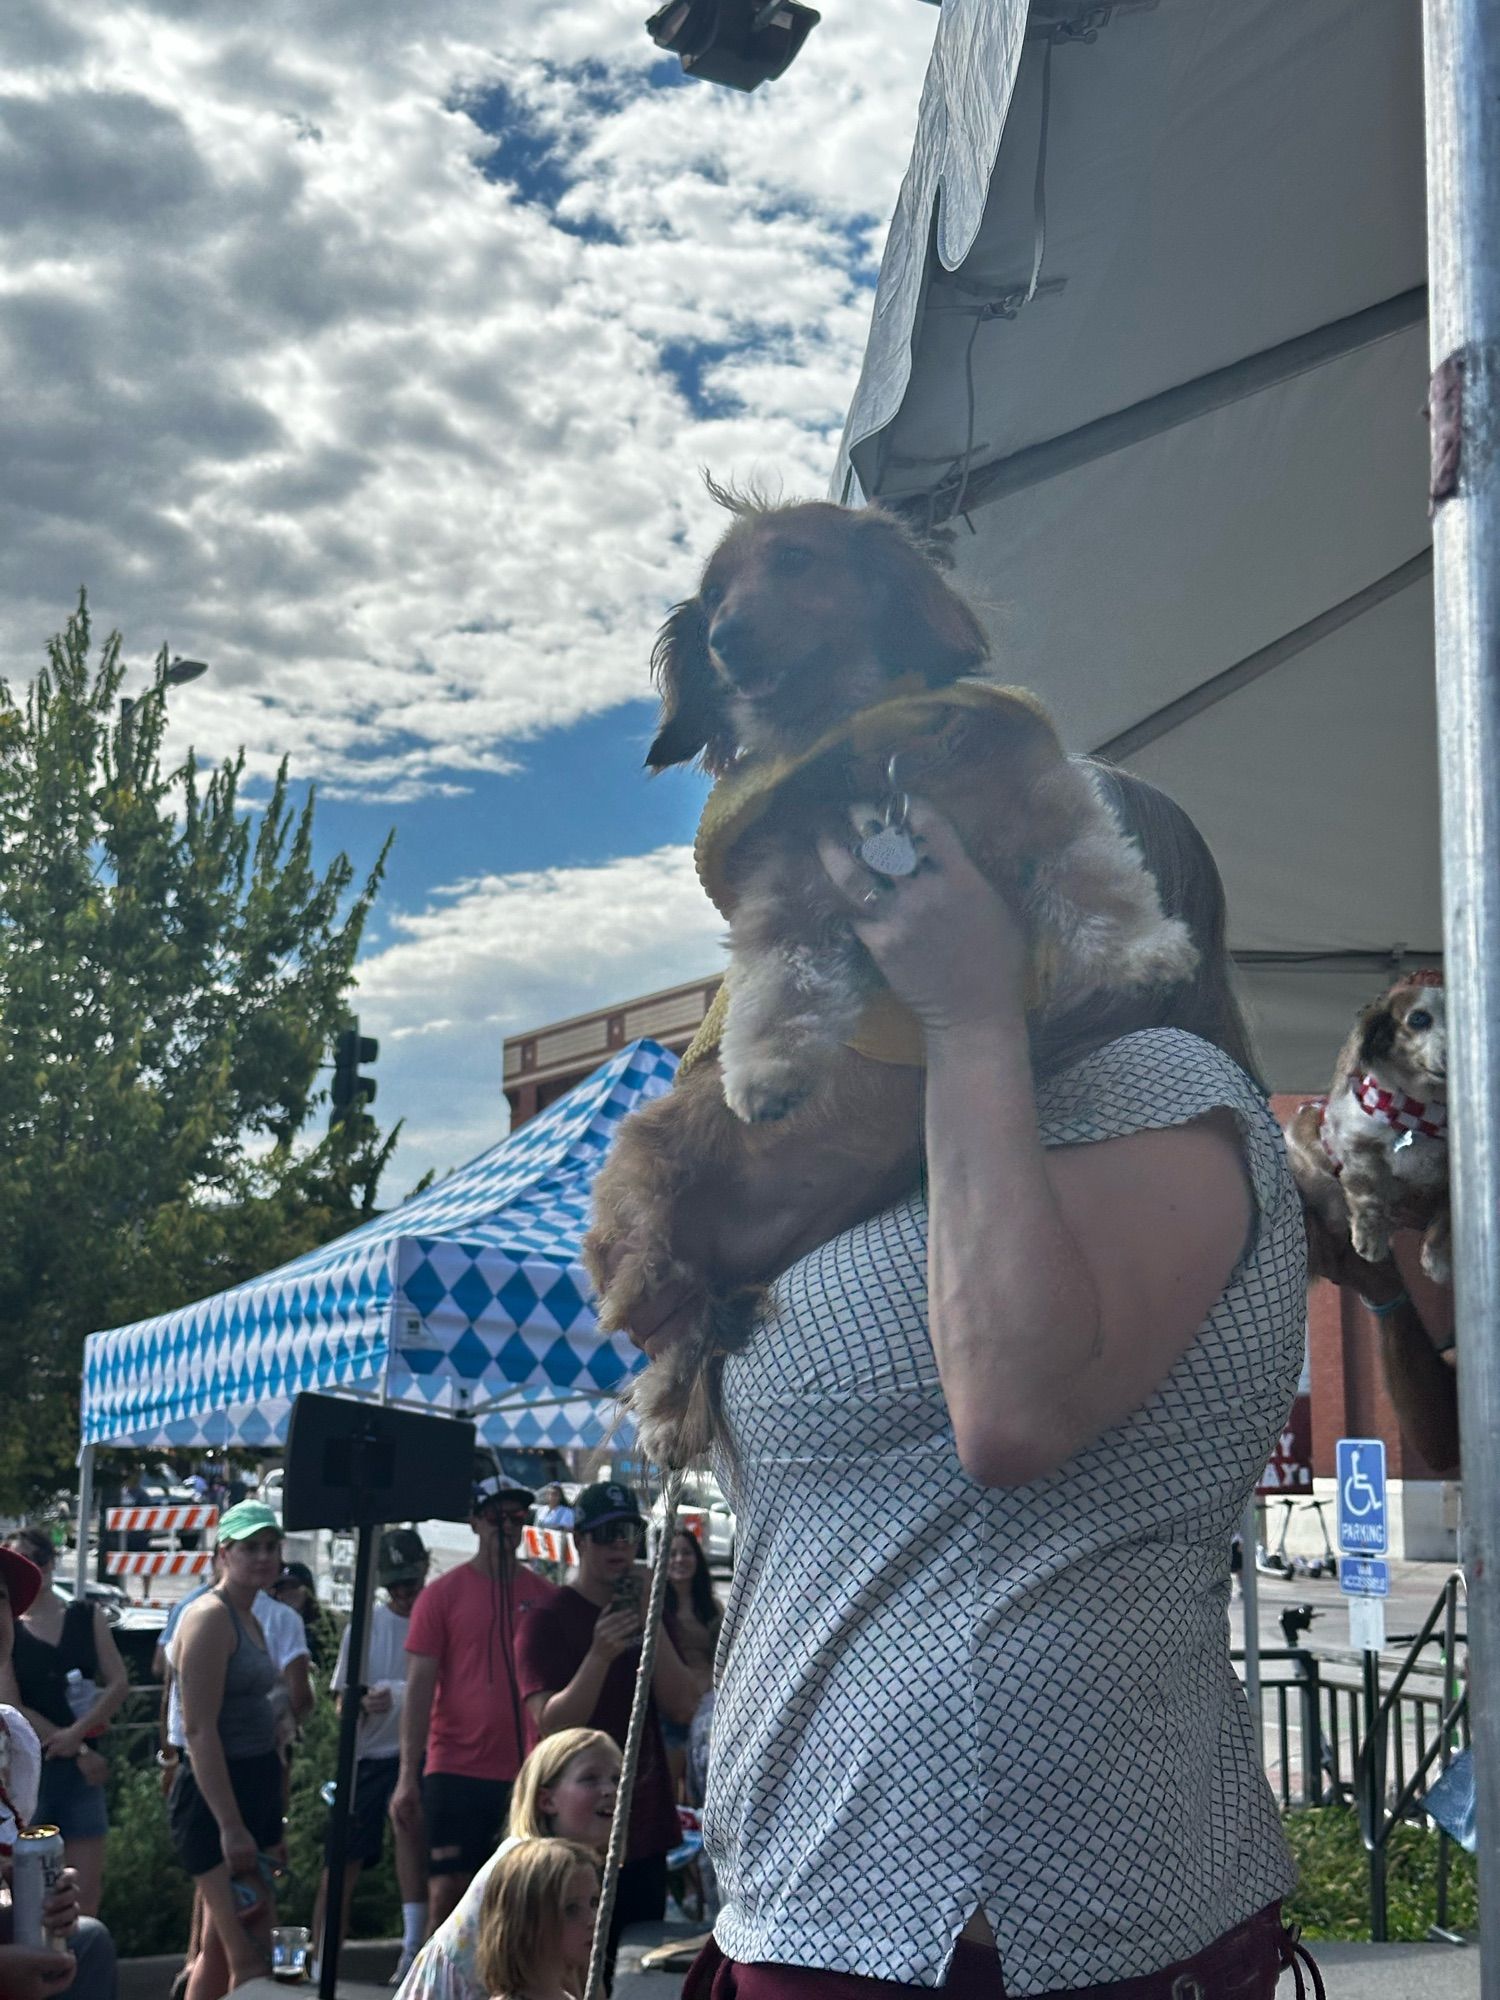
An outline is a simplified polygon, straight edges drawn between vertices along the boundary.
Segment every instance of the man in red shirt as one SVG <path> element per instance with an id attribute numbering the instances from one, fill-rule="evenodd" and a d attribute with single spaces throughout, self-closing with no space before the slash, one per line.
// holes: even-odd
<path id="1" fill-rule="evenodd" d="M 556 1588 L 516 1562 L 521 1529 L 530 1522 L 533 1495 L 483 1464 L 474 1489 L 471 1524 L 480 1541 L 471 1561 L 428 1584 L 414 1605 L 405 1646 L 409 1661 L 401 1728 L 400 1772 L 390 1806 L 391 1818 L 403 1829 L 425 1823 L 428 1858 L 428 1933 L 444 1921 L 505 1832 L 512 1786 L 531 1741 L 516 1666 L 517 1637 L 528 1619 L 556 1595 Z"/>
<path id="2" fill-rule="evenodd" d="M 517 1666 L 528 1717 L 540 1738 L 570 1727 L 591 1727 L 608 1733 L 623 1749 L 632 1701 L 642 1630 L 645 1577 L 635 1570 L 645 1524 L 632 1489 L 613 1480 L 585 1487 L 575 1502 L 574 1530 L 579 1567 L 573 1581 L 555 1590 L 546 1604 L 523 1621 L 518 1631 Z M 697 1682 L 683 1662 L 666 1628 L 659 1634 L 651 1700 L 636 1778 L 626 1857 L 620 1876 L 607 1956 L 606 1980 L 611 1974 L 619 1934 L 626 1925 L 663 1918 L 666 1898 L 666 1856 L 680 1840 L 673 1784 L 658 1720 L 657 1705 L 674 1721 L 690 1722 L 700 1696 Z"/>

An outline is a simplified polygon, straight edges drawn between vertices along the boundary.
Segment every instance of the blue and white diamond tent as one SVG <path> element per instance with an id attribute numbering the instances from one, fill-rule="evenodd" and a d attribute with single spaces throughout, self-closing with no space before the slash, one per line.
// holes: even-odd
<path id="1" fill-rule="evenodd" d="M 376 1219 L 265 1276 L 166 1314 L 92 1336 L 86 1341 L 82 1403 L 82 1444 L 271 1445 L 283 1440 L 292 1400 L 304 1390 L 379 1396 L 393 1404 L 466 1416 L 486 1443 L 588 1447 L 619 1433 L 610 1395 L 642 1360 L 626 1339 L 598 1331 L 579 1254 L 594 1178 L 623 1117 L 670 1086 L 677 1058 L 654 1042 L 640 1041 L 621 1051 L 563 1098 L 463 1168 Z"/>

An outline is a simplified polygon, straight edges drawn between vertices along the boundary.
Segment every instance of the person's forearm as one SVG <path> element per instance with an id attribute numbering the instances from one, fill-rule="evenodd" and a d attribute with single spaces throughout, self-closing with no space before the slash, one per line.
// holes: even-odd
<path id="1" fill-rule="evenodd" d="M 591 1726 L 609 1664 L 591 1651 L 585 1658 L 567 1686 L 549 1696 L 541 1713 L 538 1728 L 539 1735 L 547 1736 L 565 1728 Z"/>
<path id="2" fill-rule="evenodd" d="M 402 1711 L 400 1730 L 400 1783 L 416 1782 L 420 1776 L 425 1755 L 432 1704 L 435 1691 L 435 1681 L 421 1680 L 410 1674 L 408 1682 L 409 1694 Z"/>
<path id="3" fill-rule="evenodd" d="M 65 1734 L 64 1726 L 56 1724 L 39 1712 L 22 1703 L 18 1703 L 21 1714 L 31 1725 L 43 1747 L 50 1743 L 54 1738 Z"/>
<path id="4" fill-rule="evenodd" d="M 683 1661 L 668 1632 L 663 1629 L 659 1632 L 653 1677 L 653 1692 L 660 1708 L 674 1723 L 685 1724 L 691 1721 L 701 1697 L 697 1678 Z"/>
<path id="5" fill-rule="evenodd" d="M 1102 1310 L 1092 1274 L 1054 1196 L 1039 1135 L 1028 1046 L 1020 1024 L 978 1027 L 929 1038 L 926 1106 L 929 1322 L 934 1350 L 961 1460 L 971 1475 L 986 1483 L 1015 1483 L 1033 1475 L 1033 1462 L 1059 1463 L 1071 1447 L 1070 1406 L 1077 1386 L 1098 1354 Z"/>
<path id="6" fill-rule="evenodd" d="M 1408 1298 L 1389 1308 L 1379 1319 L 1380 1352 L 1387 1388 L 1403 1430 L 1434 1471 L 1444 1473 L 1457 1470 L 1460 1456 L 1456 1376 L 1434 1347 L 1415 1307 Z"/>

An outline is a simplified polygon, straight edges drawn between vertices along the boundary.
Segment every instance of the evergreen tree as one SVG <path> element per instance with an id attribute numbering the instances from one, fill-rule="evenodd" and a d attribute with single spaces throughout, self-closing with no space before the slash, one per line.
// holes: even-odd
<path id="1" fill-rule="evenodd" d="M 155 687 L 121 715 L 121 637 L 113 633 L 92 662 L 88 605 L 83 597 L 34 682 L 21 693 L 0 682 L 0 1510 L 14 1508 L 71 1483 L 85 1335 L 170 1309 L 268 1269 L 368 1217 L 393 1143 L 362 1115 L 313 1144 L 297 1143 L 319 1099 L 318 1069 L 343 1018 L 361 931 L 383 873 L 384 851 L 361 887 L 342 853 L 321 873 L 313 866 L 313 796 L 295 806 L 284 761 L 263 810 L 242 807 L 243 754 L 205 772 L 192 756 L 175 772 L 161 768 L 166 651 L 157 658 Z"/>

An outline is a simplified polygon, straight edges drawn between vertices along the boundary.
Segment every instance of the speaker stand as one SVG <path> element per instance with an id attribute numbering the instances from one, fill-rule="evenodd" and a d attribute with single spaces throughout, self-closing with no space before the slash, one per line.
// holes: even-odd
<path id="1" fill-rule="evenodd" d="M 354 1791 L 357 1733 L 364 1695 L 377 1529 L 366 1525 L 359 1527 L 349 1639 L 347 1684 L 343 1692 L 335 1791 L 327 1843 L 327 1882 L 323 1935 L 320 1943 L 319 2000 L 335 2000 L 341 1935 L 347 1836 Z"/>

